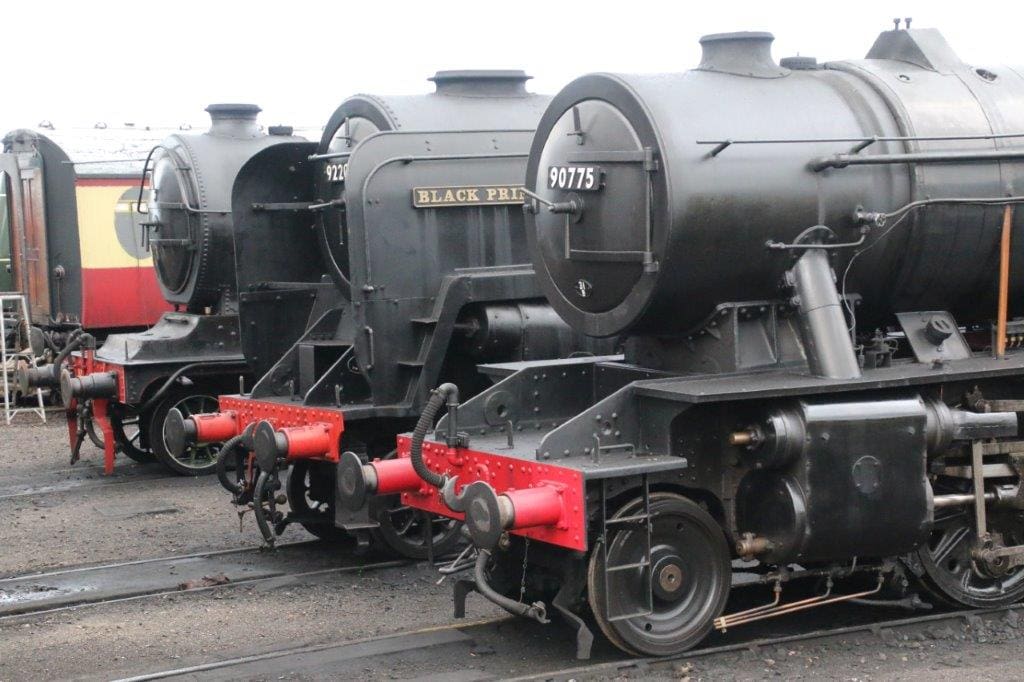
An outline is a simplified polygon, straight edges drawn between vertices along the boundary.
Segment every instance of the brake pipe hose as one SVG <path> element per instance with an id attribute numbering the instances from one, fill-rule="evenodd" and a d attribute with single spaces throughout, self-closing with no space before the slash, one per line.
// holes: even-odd
<path id="1" fill-rule="evenodd" d="M 236 496 L 243 492 L 243 484 L 238 473 L 243 470 L 246 453 L 238 447 L 241 443 L 244 434 L 240 434 L 231 438 L 223 444 L 217 456 L 216 465 L 216 473 L 218 481 L 226 490 Z M 232 480 L 228 475 L 228 468 L 229 458 L 235 469 L 237 480 Z"/>
<path id="2" fill-rule="evenodd" d="M 548 623 L 549 621 L 546 616 L 546 609 L 544 603 L 539 601 L 532 604 L 516 601 L 500 594 L 487 583 L 485 570 L 491 553 L 488 549 L 479 548 L 474 570 L 474 580 L 477 591 L 488 600 L 512 614 L 533 619 L 541 623 Z"/>
<path id="3" fill-rule="evenodd" d="M 414 470 L 420 478 L 430 485 L 439 488 L 443 487 L 447 477 L 431 470 L 423 460 L 422 450 L 423 442 L 435 419 L 442 406 L 447 403 L 450 409 L 458 405 L 459 394 L 458 387 L 452 383 L 445 383 L 434 390 L 423 409 L 412 434 L 410 449 L 410 456 Z M 451 431 L 455 426 L 450 419 L 449 428 Z"/>

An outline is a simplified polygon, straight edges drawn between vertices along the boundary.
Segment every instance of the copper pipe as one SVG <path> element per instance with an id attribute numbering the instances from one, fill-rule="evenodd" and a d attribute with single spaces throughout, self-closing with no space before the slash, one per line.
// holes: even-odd
<path id="1" fill-rule="evenodd" d="M 999 282 L 996 341 L 995 350 L 996 357 L 1004 357 L 1006 348 L 1006 329 L 1008 301 L 1011 231 L 1013 216 L 1013 205 L 1006 205 L 1004 209 L 1001 236 Z"/>
<path id="2" fill-rule="evenodd" d="M 715 620 L 715 627 L 722 632 L 726 631 L 728 627 L 731 627 L 774 615 L 785 609 L 791 609 L 795 607 L 812 606 L 817 604 L 828 598 L 831 594 L 832 587 L 831 583 L 824 594 L 815 596 L 780 606 L 778 606 L 780 593 L 776 594 L 776 602 L 737 613 L 721 616 Z"/>
<path id="3" fill-rule="evenodd" d="M 754 609 L 758 613 L 742 612 L 720 617 L 714 621 L 714 627 L 721 632 L 725 632 L 729 628 L 765 619 L 789 614 L 813 608 L 871 596 L 880 592 L 883 585 L 883 577 L 880 573 L 878 584 L 874 589 L 852 594 L 842 595 L 829 598 L 831 588 L 823 595 L 802 600 L 774 608 Z"/>
<path id="4" fill-rule="evenodd" d="M 715 619 L 715 627 L 724 630 L 732 620 L 757 614 L 775 608 L 781 601 L 781 597 L 782 587 L 780 582 L 776 582 L 773 588 L 774 598 L 771 602 L 763 605 L 739 612 L 720 617 Z"/>

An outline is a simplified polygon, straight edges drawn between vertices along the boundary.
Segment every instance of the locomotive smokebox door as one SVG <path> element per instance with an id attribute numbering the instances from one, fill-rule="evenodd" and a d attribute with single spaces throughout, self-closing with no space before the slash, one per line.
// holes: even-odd
<path id="1" fill-rule="evenodd" d="M 659 168 L 652 151 L 634 125 L 620 110 L 605 101 L 591 99 L 575 103 L 558 118 L 540 153 L 536 182 L 537 194 L 552 205 L 536 214 L 535 265 L 546 269 L 560 290 L 559 302 L 551 301 L 571 324 L 579 320 L 580 315 L 615 314 L 645 278 L 657 271 L 652 242 L 651 176 Z M 611 333 L 605 328 L 588 328 L 586 332 L 601 337 Z M 614 224 L 618 229 L 605 229 Z"/>
<path id="2" fill-rule="evenodd" d="M 839 560 L 851 556 L 873 557 L 889 556 L 911 550 L 924 539 L 931 524 L 931 506 L 926 475 L 926 410 L 920 399 L 904 399 L 835 403 L 801 402 L 787 413 L 802 422 L 803 428 L 776 433 L 772 438 L 795 438 L 801 441 L 791 444 L 799 453 L 793 460 L 776 460 L 781 466 L 766 465 L 747 474 L 741 482 L 737 498 L 737 527 L 740 532 L 750 532 L 769 539 L 772 548 L 762 559 L 772 562 Z M 761 447 L 788 447 L 784 444 L 764 443 Z"/>

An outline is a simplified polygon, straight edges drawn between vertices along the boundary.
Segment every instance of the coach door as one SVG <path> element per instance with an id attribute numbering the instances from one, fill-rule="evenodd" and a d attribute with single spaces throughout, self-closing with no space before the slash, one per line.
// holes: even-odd
<path id="1" fill-rule="evenodd" d="M 23 280 L 28 298 L 30 315 L 34 323 L 43 323 L 51 319 L 51 307 L 48 268 L 45 203 L 44 174 L 42 167 L 37 165 L 20 169 L 22 205 L 21 226 L 17 214 L 13 214 L 12 232 L 23 246 L 23 251 L 20 255 L 20 264 L 24 266 Z M 19 258 L 17 243 L 14 250 L 14 258 Z"/>
<path id="2" fill-rule="evenodd" d="M 7 173 L 0 169 L 0 292 L 15 291 L 11 243 L 11 211 L 9 199 L 9 188 L 10 180 Z"/>

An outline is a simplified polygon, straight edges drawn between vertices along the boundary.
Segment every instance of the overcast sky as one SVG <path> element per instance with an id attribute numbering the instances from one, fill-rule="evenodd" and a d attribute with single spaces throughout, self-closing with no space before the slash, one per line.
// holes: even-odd
<path id="1" fill-rule="evenodd" d="M 879 2 L 874 0 L 795 2 L 648 2 L 644 0 L 562 0 L 330 2 L 309 0 L 221 2 L 215 0 L 51 2 L 17 0 L 0 4 L 0 46 L 6 58 L 0 102 L 0 132 L 50 119 L 56 126 L 90 126 L 99 120 L 114 126 L 127 121 L 154 126 L 205 123 L 204 106 L 216 101 L 254 102 L 263 107 L 262 122 L 321 127 L 340 100 L 357 91 L 389 94 L 426 92 L 432 86 L 423 80 L 441 68 L 522 68 L 535 77 L 533 91 L 552 93 L 577 75 L 598 70 L 637 72 L 678 71 L 693 67 L 699 59 L 698 37 L 707 33 L 741 30 L 767 30 L 775 34 L 774 57 L 802 54 L 823 60 L 862 57 L 879 31 L 890 27 L 893 16 L 913 16 L 914 26 L 939 28 L 964 61 L 974 64 L 1024 63 L 1019 45 L 1024 3 Z"/>

